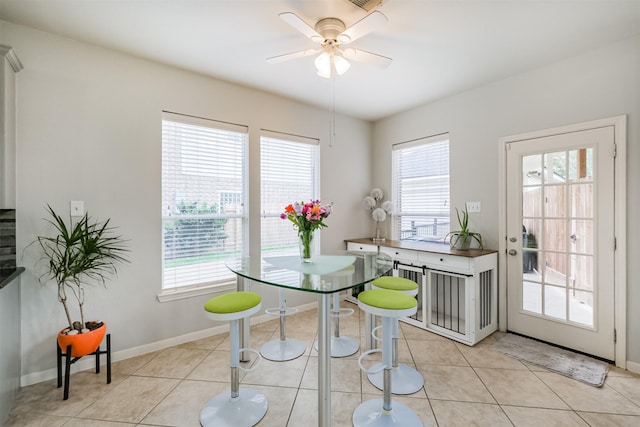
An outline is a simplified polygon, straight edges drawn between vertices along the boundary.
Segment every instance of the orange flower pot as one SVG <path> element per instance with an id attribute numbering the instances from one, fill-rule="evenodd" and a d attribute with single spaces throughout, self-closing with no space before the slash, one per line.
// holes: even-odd
<path id="1" fill-rule="evenodd" d="M 67 335 L 63 333 L 64 330 L 58 334 L 58 344 L 64 353 L 70 343 L 72 347 L 71 352 L 71 357 L 81 357 L 95 352 L 99 347 L 103 339 L 106 332 L 106 322 L 102 326 L 87 333 L 72 335 Z"/>

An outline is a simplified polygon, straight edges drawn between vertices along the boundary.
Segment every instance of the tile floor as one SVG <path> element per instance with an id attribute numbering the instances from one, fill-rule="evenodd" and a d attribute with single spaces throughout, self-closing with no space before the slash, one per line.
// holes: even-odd
<path id="1" fill-rule="evenodd" d="M 393 397 L 418 413 L 425 426 L 640 426 L 640 376 L 612 367 L 603 388 L 595 388 L 520 362 L 490 350 L 490 345 L 502 336 L 497 332 L 472 348 L 401 322 L 400 361 L 417 367 L 425 379 L 425 387 L 413 395 Z M 112 384 L 107 385 L 104 370 L 98 376 L 90 370 L 72 374 L 69 400 L 62 401 L 62 392 L 53 380 L 22 388 L 7 426 L 85 427 L 138 426 L 199 426 L 199 411 L 206 401 L 229 387 L 229 334 L 221 334 L 113 364 Z M 263 391 L 269 400 L 269 411 L 258 425 L 262 427 L 303 427 L 317 425 L 317 353 L 312 349 L 316 326 L 316 310 L 310 310 L 287 318 L 287 336 L 306 341 L 308 350 L 302 357 L 288 362 L 273 362 L 266 360 L 254 371 L 242 374 L 241 383 Z M 351 416 L 356 406 L 366 399 L 381 397 L 382 393 L 372 386 L 358 368 L 357 355 L 332 359 L 332 426 L 351 426 Z M 262 343 L 280 336 L 276 319 L 251 327 L 252 347 L 258 349 Z M 341 334 L 363 339 L 363 314 L 356 308 L 354 316 L 341 319 Z"/>

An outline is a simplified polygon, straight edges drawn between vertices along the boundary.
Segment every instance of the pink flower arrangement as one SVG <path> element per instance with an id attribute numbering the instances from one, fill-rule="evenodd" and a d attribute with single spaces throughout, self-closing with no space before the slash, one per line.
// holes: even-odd
<path id="1" fill-rule="evenodd" d="M 287 219 L 291 221 L 298 230 L 298 234 L 301 245 L 301 257 L 304 262 L 311 262 L 311 244 L 313 237 L 313 232 L 317 229 L 327 227 L 323 220 L 329 216 L 331 212 L 331 204 L 322 206 L 319 200 L 313 200 L 307 203 L 299 202 L 295 202 L 285 207 L 284 212 L 280 214 L 281 219 Z"/>
<path id="2" fill-rule="evenodd" d="M 327 225 L 322 221 L 330 215 L 332 205 L 321 205 L 320 200 L 313 200 L 306 203 L 302 202 L 295 202 L 285 207 L 284 212 L 280 214 L 281 219 L 289 219 L 298 229 L 298 234 L 300 235 L 304 232 L 312 232 L 319 228 L 327 227 Z"/>

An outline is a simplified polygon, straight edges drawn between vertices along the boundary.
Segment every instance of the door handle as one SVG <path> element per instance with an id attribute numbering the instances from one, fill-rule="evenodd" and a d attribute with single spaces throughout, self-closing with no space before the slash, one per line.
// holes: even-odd
<path id="1" fill-rule="evenodd" d="M 514 256 L 518 253 L 517 252 L 515 249 L 512 249 L 508 251 L 508 253 L 509 255 Z"/>

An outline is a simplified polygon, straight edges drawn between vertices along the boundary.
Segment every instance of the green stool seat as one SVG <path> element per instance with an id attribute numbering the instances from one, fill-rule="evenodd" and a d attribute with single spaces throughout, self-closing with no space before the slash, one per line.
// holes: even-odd
<path id="1" fill-rule="evenodd" d="M 371 307 L 372 311 L 381 311 L 382 315 L 374 312 L 373 314 L 389 317 L 403 317 L 415 313 L 417 304 L 416 299 L 404 293 L 385 289 L 372 289 L 360 293 L 358 296 L 359 303 L 365 304 Z M 411 313 L 405 315 L 394 312 L 397 312 L 407 311 Z"/>
<path id="2" fill-rule="evenodd" d="M 209 319 L 217 321 L 229 321 L 231 384 L 230 390 L 221 393 L 208 400 L 200 412 L 200 425 L 204 427 L 222 427 L 255 426 L 265 415 L 268 408 L 268 402 L 266 396 L 260 391 L 245 387 L 239 388 L 239 370 L 247 371 L 255 369 L 260 359 L 259 353 L 251 349 L 241 349 L 239 341 L 239 319 L 247 319 L 260 310 L 262 305 L 260 295 L 252 292 L 232 292 L 212 298 L 204 304 L 205 313 Z M 239 354 L 243 351 L 249 351 L 257 354 L 258 360 L 251 369 L 246 369 L 240 366 Z"/>
<path id="3" fill-rule="evenodd" d="M 415 314 L 417 310 L 417 299 L 407 294 L 396 290 L 378 289 L 373 289 L 362 292 L 358 295 L 358 307 L 367 313 L 382 317 L 382 350 L 374 349 L 362 353 L 358 360 L 359 367 L 368 374 L 380 372 L 383 378 L 383 398 L 366 400 L 355 409 L 352 418 L 353 427 L 422 427 L 423 425 L 417 414 L 407 406 L 399 402 L 392 403 L 392 380 L 393 340 L 399 318 Z M 369 355 L 377 352 L 382 352 L 382 363 L 373 370 L 367 369 L 362 365 L 362 360 Z"/>
<path id="4" fill-rule="evenodd" d="M 205 303 L 204 308 L 209 318 L 213 320 L 222 321 L 237 319 L 247 317 L 259 311 L 261 307 L 261 298 L 259 294 L 252 292 L 232 292 L 212 298 Z"/>
<path id="5" fill-rule="evenodd" d="M 371 282 L 374 288 L 384 289 L 398 291 L 402 291 L 407 293 L 411 293 L 416 292 L 412 295 L 416 295 L 418 290 L 418 285 L 415 281 L 408 279 L 400 277 L 387 276 L 383 276 Z"/>
<path id="6" fill-rule="evenodd" d="M 398 347 L 399 327 L 397 322 L 393 322 L 392 341 L 393 350 L 392 357 L 392 370 L 391 393 L 396 394 L 413 394 L 420 390 L 424 385 L 424 379 L 421 373 L 417 369 L 404 363 L 399 363 L 398 358 Z M 415 300 L 419 290 L 419 286 L 415 281 L 401 277 L 387 276 L 383 276 L 371 282 L 372 289 L 377 290 L 388 290 L 409 296 Z M 371 384 L 377 388 L 383 390 L 384 386 L 383 372 L 379 369 L 383 364 L 378 364 L 373 366 L 367 376 Z M 372 335 L 374 339 L 378 340 L 378 338 Z"/>

